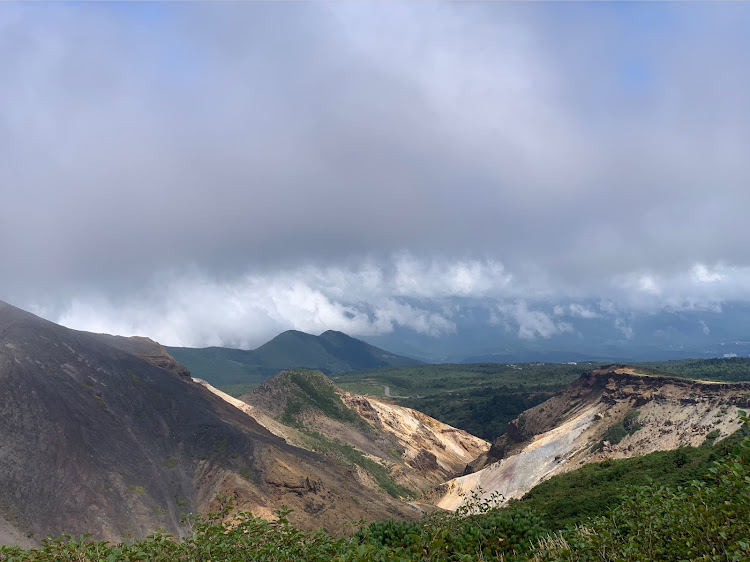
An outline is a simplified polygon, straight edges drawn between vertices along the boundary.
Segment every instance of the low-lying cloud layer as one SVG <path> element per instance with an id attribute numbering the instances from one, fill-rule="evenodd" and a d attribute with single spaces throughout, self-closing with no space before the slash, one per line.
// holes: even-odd
<path id="1" fill-rule="evenodd" d="M 224 4 L 0 5 L 0 257 L 0 297 L 74 327 L 121 333 L 143 333 L 172 344 L 254 346 L 283 329 L 338 329 L 357 335 L 388 333 L 395 325 L 433 336 L 457 331 L 456 314 L 467 302 L 486 310 L 495 328 L 527 340 L 576 333 L 576 323 L 607 318 L 626 337 L 632 337 L 631 316 L 659 310 L 720 310 L 725 302 L 748 301 L 750 177 L 750 68 L 746 63 L 750 4 L 278 4 Z"/>
<path id="2" fill-rule="evenodd" d="M 310 265 L 262 274 L 247 274 L 221 283 L 197 272 L 160 277 L 136 298 L 118 302 L 104 297 L 77 298 L 60 310 L 36 310 L 70 327 L 129 335 L 146 334 L 166 344 L 192 346 L 221 345 L 253 349 L 281 331 L 292 328 L 316 334 L 332 328 L 357 336 L 383 335 L 400 326 L 424 335 L 436 336 L 453 334 L 464 305 L 486 310 L 489 316 L 488 328 L 526 340 L 546 339 L 559 334 L 575 333 L 582 320 L 604 319 L 629 338 L 633 335 L 627 319 L 633 315 L 666 312 L 720 311 L 726 296 L 733 302 L 750 303 L 750 270 L 722 269 L 711 270 L 699 265 L 681 275 L 664 278 L 648 274 L 611 283 L 593 302 L 588 294 L 584 304 L 571 299 L 584 298 L 572 288 L 558 287 L 557 292 L 535 292 L 530 280 L 514 277 L 495 261 L 429 261 L 402 254 L 388 261 L 386 267 L 369 260 L 354 266 L 319 267 Z"/>

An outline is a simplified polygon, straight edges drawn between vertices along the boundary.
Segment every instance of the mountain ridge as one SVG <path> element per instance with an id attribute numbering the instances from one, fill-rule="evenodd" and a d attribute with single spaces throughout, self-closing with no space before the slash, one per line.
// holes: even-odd
<path id="1" fill-rule="evenodd" d="M 321 455 L 289 444 L 252 418 L 191 380 L 183 366 L 165 356 L 162 346 L 143 338 L 133 340 L 70 330 L 4 303 L 0 303 L 0 450 L 0 529 L 3 537 L 28 536 L 35 542 L 47 535 L 94 533 L 94 537 L 114 541 L 143 536 L 160 529 L 180 537 L 189 531 L 179 524 L 182 512 L 204 513 L 216 508 L 216 493 L 231 494 L 239 507 L 269 518 L 284 503 L 294 510 L 289 519 L 302 526 L 340 531 L 348 520 L 415 517 L 415 511 L 387 494 L 360 490 L 354 483 L 354 471 L 328 463 Z"/>
<path id="2" fill-rule="evenodd" d="M 394 354 L 338 331 L 328 330 L 317 336 L 296 330 L 286 330 L 252 351 L 220 347 L 198 348 L 166 347 L 167 351 L 180 362 L 187 366 L 195 376 L 219 388 L 232 384 L 261 383 L 280 371 L 299 368 L 319 370 L 329 375 L 356 370 L 390 366 L 418 365 L 422 361 Z"/>

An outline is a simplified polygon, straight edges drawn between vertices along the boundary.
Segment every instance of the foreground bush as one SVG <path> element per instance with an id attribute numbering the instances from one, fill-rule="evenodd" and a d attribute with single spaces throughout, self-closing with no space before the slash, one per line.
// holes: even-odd
<path id="1" fill-rule="evenodd" d="M 290 512 L 283 510 L 278 512 L 279 520 L 273 523 L 244 512 L 238 513 L 228 521 L 224 521 L 232 504 L 225 499 L 221 511 L 204 516 L 190 516 L 185 522 L 193 527 L 192 536 L 180 540 L 168 535 L 156 534 L 136 542 L 119 544 L 113 546 L 101 541 L 90 541 L 88 535 L 78 538 L 67 535 L 55 540 L 46 540 L 40 548 L 25 551 L 17 547 L 0 547 L 0 561 L 108 561 L 240 561 L 253 560 L 276 561 L 303 560 L 331 562 L 339 553 L 345 541 L 321 531 L 315 532 L 303 531 L 290 524 L 286 516 Z"/>
<path id="2" fill-rule="evenodd" d="M 501 556 L 525 553 L 534 542 L 548 533 L 530 512 L 504 510 L 495 506 L 494 500 L 479 501 L 476 495 L 471 502 L 456 512 L 428 515 L 421 523 L 393 520 L 373 522 L 348 538 L 335 537 L 323 531 L 311 532 L 296 528 L 287 519 L 288 511 L 281 510 L 277 521 L 269 522 L 246 513 L 238 513 L 227 519 L 231 504 L 226 500 L 221 511 L 204 516 L 192 517 L 186 522 L 194 527 L 192 535 L 184 539 L 158 534 L 136 542 L 113 545 L 83 537 L 64 536 L 58 539 L 45 541 L 42 547 L 26 551 L 16 547 L 0 547 L 0 562 L 39 561 L 146 561 L 279 561 L 300 560 L 316 562 L 411 561 L 429 560 L 440 561 L 496 560 Z"/>
<path id="3" fill-rule="evenodd" d="M 436 513 L 426 516 L 421 523 L 415 523 L 391 520 L 374 522 L 359 531 L 353 539 L 359 548 L 365 545 L 372 560 L 402 560 L 409 561 L 432 560 L 495 560 L 499 558 L 512 559 L 523 555 L 542 537 L 549 533 L 539 518 L 530 512 L 522 509 L 509 510 L 498 507 L 499 497 L 482 500 L 475 494 L 454 513 Z"/>
<path id="4" fill-rule="evenodd" d="M 745 437 L 727 459 L 716 463 L 704 480 L 691 482 L 688 486 L 671 489 L 657 486 L 640 487 L 635 494 L 612 511 L 609 516 L 597 518 L 587 525 L 570 532 L 557 534 L 544 540 L 535 556 L 535 560 L 621 560 L 625 561 L 648 560 L 750 560 L 750 437 Z"/>

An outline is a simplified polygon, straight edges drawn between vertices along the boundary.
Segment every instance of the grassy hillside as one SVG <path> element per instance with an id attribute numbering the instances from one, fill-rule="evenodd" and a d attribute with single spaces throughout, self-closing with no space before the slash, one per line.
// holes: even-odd
<path id="1" fill-rule="evenodd" d="M 672 487 L 685 486 L 692 480 L 699 480 L 709 472 L 715 461 L 727 456 L 748 433 L 745 429 L 724 441 L 716 444 L 709 440 L 702 447 L 684 447 L 670 451 L 655 452 L 644 456 L 589 464 L 575 471 L 555 476 L 533 488 L 520 500 L 512 503 L 512 507 L 529 509 L 542 518 L 548 528 L 556 530 L 575 525 L 591 518 L 604 515 L 621 502 L 621 497 L 630 487 L 652 485 Z"/>
<path id="2" fill-rule="evenodd" d="M 245 393 L 281 370 L 299 368 L 319 370 L 329 375 L 355 370 L 392 366 L 417 365 L 420 361 L 396 355 L 339 332 L 328 331 L 316 336 L 297 331 L 286 331 L 255 350 L 241 350 L 217 347 L 203 348 L 185 348 L 171 347 L 167 348 L 171 355 L 190 370 L 192 375 L 205 380 L 211 384 L 236 396 Z"/>

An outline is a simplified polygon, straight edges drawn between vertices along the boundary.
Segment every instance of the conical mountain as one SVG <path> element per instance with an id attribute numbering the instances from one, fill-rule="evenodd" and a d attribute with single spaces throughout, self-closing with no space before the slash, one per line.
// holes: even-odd
<path id="1" fill-rule="evenodd" d="M 193 375 L 204 380 L 217 387 L 247 383 L 261 383 L 283 369 L 308 369 L 319 370 L 328 375 L 357 370 L 391 366 L 416 365 L 421 361 L 394 354 L 337 331 L 327 331 L 317 336 L 294 330 L 288 330 L 253 351 L 217 347 L 203 348 L 166 348 L 176 359 L 188 367 Z"/>

